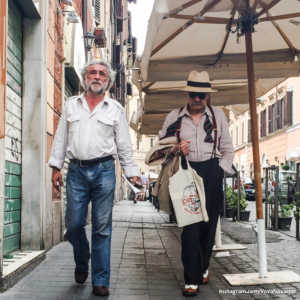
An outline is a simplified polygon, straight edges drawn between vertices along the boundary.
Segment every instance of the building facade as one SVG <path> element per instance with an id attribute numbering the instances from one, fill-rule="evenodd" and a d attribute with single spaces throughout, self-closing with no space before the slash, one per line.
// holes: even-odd
<path id="1" fill-rule="evenodd" d="M 300 77 L 286 79 L 262 97 L 258 99 L 257 109 L 260 155 L 260 159 L 262 171 L 266 168 L 272 165 L 279 165 L 287 163 L 293 168 L 295 168 L 295 164 L 299 159 L 290 155 L 296 151 L 300 146 L 300 85 Z M 254 173 L 251 137 L 250 112 L 248 110 L 238 114 L 230 113 L 230 133 L 232 137 L 235 151 L 234 163 L 241 172 L 241 177 L 247 177 L 254 178 Z"/>
<path id="2" fill-rule="evenodd" d="M 127 0 L 0 0 L 0 47 L 0 213 L 0 286 L 7 275 L 3 259 L 10 263 L 9 259 L 13 258 L 16 252 L 26 250 L 35 251 L 46 250 L 63 240 L 64 230 L 64 210 L 65 204 L 64 193 L 60 194 L 53 189 L 51 181 L 52 171 L 47 164 L 56 130 L 66 98 L 81 93 L 80 70 L 88 59 L 101 58 L 111 62 L 117 72 L 117 80 L 109 95 L 125 105 L 127 95 L 127 75 L 128 61 L 132 54 L 132 38 L 130 30 L 130 19 L 127 8 Z M 88 47 L 84 37 L 90 32 L 93 37 L 91 47 Z"/>

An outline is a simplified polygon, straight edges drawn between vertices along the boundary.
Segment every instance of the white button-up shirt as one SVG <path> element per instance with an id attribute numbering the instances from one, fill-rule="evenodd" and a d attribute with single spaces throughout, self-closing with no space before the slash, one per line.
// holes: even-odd
<path id="1" fill-rule="evenodd" d="M 50 166 L 60 169 L 63 167 L 65 156 L 70 159 L 88 160 L 112 155 L 116 159 L 118 158 L 123 169 L 127 177 L 140 176 L 139 168 L 132 158 L 132 145 L 130 139 L 128 123 L 126 117 L 124 108 L 116 101 L 110 98 L 106 97 L 98 104 L 91 113 L 83 93 L 82 95 L 69 98 L 66 102 L 59 123 L 55 136 L 49 161 Z"/>
<path id="2" fill-rule="evenodd" d="M 181 125 L 180 134 L 181 140 L 186 140 L 190 141 L 189 149 L 190 150 L 187 156 L 188 160 L 198 162 L 211 159 L 213 150 L 214 143 L 210 143 L 204 142 L 206 135 L 204 128 L 204 123 L 206 118 L 205 113 L 208 114 L 211 124 L 213 124 L 212 115 L 208 107 L 206 107 L 205 112 L 202 116 L 198 126 L 195 125 L 186 105 L 179 114 L 179 109 L 175 109 L 168 114 L 164 122 L 162 129 L 159 133 L 160 138 L 162 138 L 166 135 L 167 129 L 170 125 L 176 121 L 178 117 L 183 116 Z M 217 140 L 216 157 L 220 158 L 219 163 L 220 167 L 229 174 L 233 174 L 234 172 L 232 165 L 234 153 L 233 148 L 232 139 L 229 133 L 228 124 L 226 117 L 223 111 L 216 107 L 212 106 L 215 115 L 217 126 Z M 212 132 L 212 136 L 214 139 L 214 132 Z"/>

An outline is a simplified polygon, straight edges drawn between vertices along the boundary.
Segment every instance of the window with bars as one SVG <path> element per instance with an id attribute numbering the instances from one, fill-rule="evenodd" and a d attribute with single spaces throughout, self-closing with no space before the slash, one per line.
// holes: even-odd
<path id="1" fill-rule="evenodd" d="M 101 0 L 93 0 L 94 8 L 95 16 L 94 14 L 95 20 L 95 21 L 97 25 L 101 23 Z"/>

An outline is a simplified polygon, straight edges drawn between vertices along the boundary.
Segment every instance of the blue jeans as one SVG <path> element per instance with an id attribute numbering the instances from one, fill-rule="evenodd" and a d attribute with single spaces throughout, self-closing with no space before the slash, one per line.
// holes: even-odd
<path id="1" fill-rule="evenodd" d="M 89 202 L 91 201 L 92 205 L 92 247 L 91 256 L 92 278 L 92 284 L 99 286 L 109 286 L 110 274 L 111 235 L 112 229 L 112 209 L 114 200 L 115 180 L 115 167 L 114 160 L 110 160 L 98 164 L 86 167 L 82 167 L 75 163 L 70 163 L 67 176 L 67 183 L 66 187 L 67 195 L 67 204 L 65 220 L 67 230 L 66 237 L 73 247 L 74 257 L 76 265 L 76 271 L 83 272 L 87 272 L 90 255 L 89 243 L 86 236 L 85 228 Z"/>

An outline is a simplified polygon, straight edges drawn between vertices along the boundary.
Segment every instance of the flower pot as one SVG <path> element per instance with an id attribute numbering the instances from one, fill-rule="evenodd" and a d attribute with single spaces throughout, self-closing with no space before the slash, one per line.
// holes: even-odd
<path id="1" fill-rule="evenodd" d="M 240 221 L 249 221 L 250 215 L 250 211 L 246 210 L 242 210 L 244 211 L 240 211 Z M 236 209 L 233 217 L 233 221 L 236 221 L 237 219 L 237 212 Z"/>
<path id="2" fill-rule="evenodd" d="M 235 210 L 234 208 L 226 208 L 225 215 L 225 217 L 230 218 L 232 218 L 234 216 Z"/>
<path id="3" fill-rule="evenodd" d="M 291 223 L 292 221 L 292 217 L 279 217 L 278 220 L 278 229 L 285 230 L 290 230 Z M 276 218 L 272 217 L 271 222 L 273 227 L 275 227 L 275 219 Z"/>

